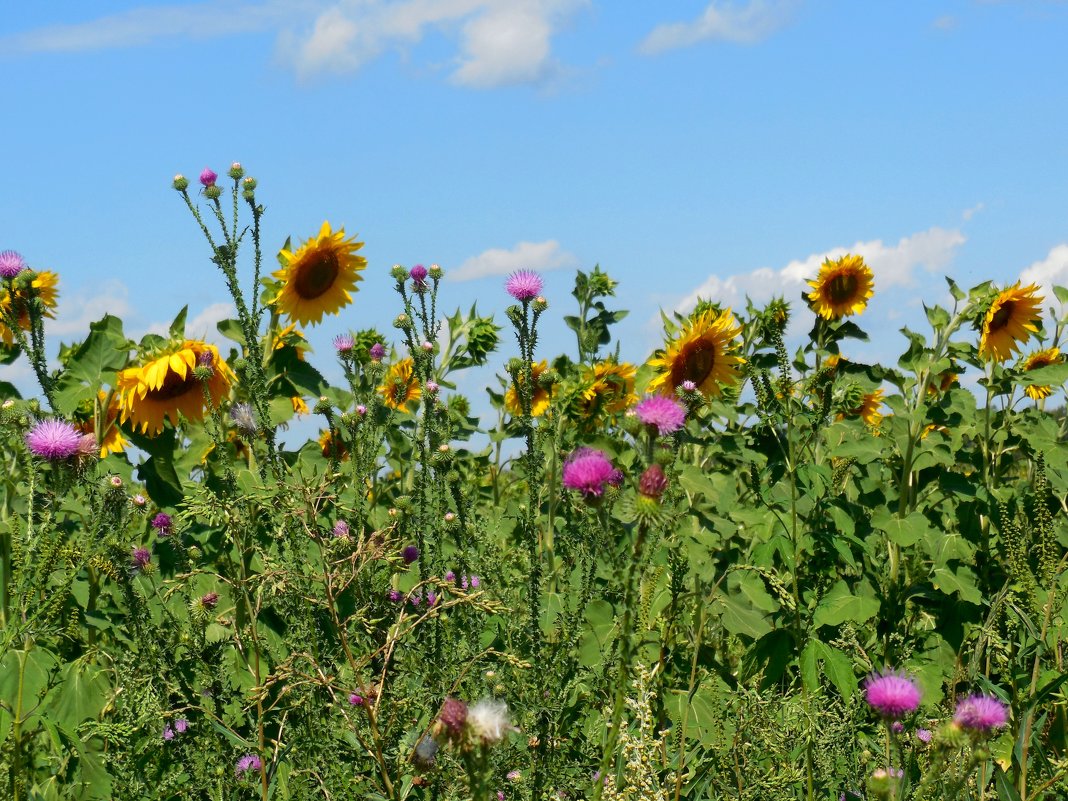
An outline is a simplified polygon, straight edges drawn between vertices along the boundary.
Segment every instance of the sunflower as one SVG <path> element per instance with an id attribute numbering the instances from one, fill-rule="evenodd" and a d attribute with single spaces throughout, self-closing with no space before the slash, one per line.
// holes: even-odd
<path id="1" fill-rule="evenodd" d="M 324 222 L 317 237 L 308 240 L 294 253 L 287 249 L 280 250 L 279 257 L 284 266 L 272 275 L 284 284 L 273 300 L 281 313 L 302 324 L 318 324 L 324 313 L 333 314 L 351 301 L 350 290 L 355 291 L 356 283 L 363 278 L 358 273 L 366 267 L 366 259 L 354 253 L 364 245 L 352 239 L 345 239 L 343 228 L 333 233 L 329 222 Z"/>
<path id="2" fill-rule="evenodd" d="M 873 295 L 874 279 L 872 271 L 866 264 L 862 256 L 848 254 L 836 260 L 827 259 L 823 262 L 816 280 L 806 282 L 814 289 L 808 296 L 815 313 L 828 320 L 834 320 L 863 312 L 869 298 Z"/>
<path id="3" fill-rule="evenodd" d="M 179 411 L 187 420 L 200 421 L 204 419 L 204 393 L 201 381 L 195 377 L 194 370 L 198 364 L 212 367 L 212 373 L 205 383 L 213 405 L 217 405 L 228 392 L 236 378 L 226 362 L 220 357 L 216 346 L 197 340 L 185 340 L 181 344 L 173 343 L 162 354 L 144 364 L 124 369 L 118 375 L 117 385 L 121 422 L 132 421 L 133 427 L 153 436 L 157 435 L 163 430 L 165 417 L 177 425 Z"/>
<path id="4" fill-rule="evenodd" d="M 302 396 L 294 396 L 290 398 L 293 412 L 298 415 L 305 415 L 309 413 L 309 409 Z"/>
<path id="5" fill-rule="evenodd" d="M 1036 293 L 1039 287 L 1034 284 L 1021 288 L 1019 282 L 998 293 L 989 307 L 982 322 L 979 353 L 983 357 L 1002 362 L 1008 359 L 1014 351 L 1019 350 L 1019 343 L 1024 343 L 1037 328 L 1035 324 L 1040 318 L 1039 307 L 1044 298 Z"/>
<path id="6" fill-rule="evenodd" d="M 618 364 L 612 360 L 608 360 L 584 369 L 582 389 L 577 400 L 578 411 L 585 419 L 592 421 L 600 417 L 620 413 L 636 403 L 638 399 L 634 392 L 635 367 L 628 363 Z"/>
<path id="7" fill-rule="evenodd" d="M 29 330 L 31 326 L 28 306 L 29 294 L 23 289 L 15 289 L 13 293 L 6 289 L 0 289 L 0 319 L 12 315 L 16 316 L 20 329 Z M 36 272 L 31 282 L 33 293 L 39 298 L 44 307 L 44 316 L 54 318 L 52 311 L 56 306 L 58 298 L 58 274 L 50 271 Z M 6 345 L 11 345 L 14 341 L 14 334 L 4 322 L 0 321 L 0 337 Z"/>
<path id="8" fill-rule="evenodd" d="M 122 452 L 129 443 L 124 437 L 118 423 L 120 411 L 118 394 L 114 394 L 104 416 L 104 434 L 99 438 L 101 459 L 112 453 Z M 93 417 L 78 425 L 79 430 L 84 434 L 95 434 L 95 425 Z M 98 397 L 102 405 L 107 399 L 107 392 L 99 391 Z"/>
<path id="9" fill-rule="evenodd" d="M 883 416 L 880 410 L 884 393 L 883 389 L 878 389 L 873 392 L 864 394 L 860 405 L 851 411 L 852 415 L 859 416 L 870 426 L 877 426 Z"/>
<path id="10" fill-rule="evenodd" d="M 413 373 L 414 362 L 411 356 L 391 364 L 382 385 L 378 387 L 378 392 L 382 394 L 384 404 L 390 408 L 403 412 L 407 411 L 407 404 L 411 401 L 417 401 L 421 396 L 421 388 Z"/>
<path id="11" fill-rule="evenodd" d="M 548 368 L 547 360 L 543 360 L 539 363 L 531 363 L 531 373 L 534 389 L 531 401 L 531 417 L 539 417 L 546 412 L 549 406 L 551 398 L 550 391 L 541 385 L 540 377 Z M 523 412 L 521 401 L 517 389 L 517 384 L 513 383 L 508 389 L 505 395 L 505 409 L 514 416 L 520 416 Z M 523 379 L 522 372 L 517 377 L 517 382 L 521 383 Z"/>
<path id="12" fill-rule="evenodd" d="M 719 312 L 710 308 L 689 322 L 674 340 L 668 343 L 661 356 L 651 359 L 648 364 L 659 372 L 650 382 L 648 389 L 670 395 L 685 381 L 691 381 L 705 397 L 718 396 L 721 391 L 720 384 L 732 384 L 737 378 L 736 366 L 743 360 L 732 353 L 736 344 L 734 340 L 742 330 L 729 309 Z"/>
<path id="13" fill-rule="evenodd" d="M 1032 353 L 1018 368 L 1026 372 L 1062 362 L 1062 357 L 1058 348 L 1050 348 Z M 1025 387 L 1025 393 L 1035 401 L 1049 397 L 1053 392 L 1052 385 L 1032 385 Z"/>
<path id="14" fill-rule="evenodd" d="M 341 439 L 336 437 L 328 430 L 322 432 L 318 440 L 321 449 L 322 457 L 329 459 L 336 455 L 336 457 L 340 462 L 349 459 L 349 453 L 345 444 Z"/>

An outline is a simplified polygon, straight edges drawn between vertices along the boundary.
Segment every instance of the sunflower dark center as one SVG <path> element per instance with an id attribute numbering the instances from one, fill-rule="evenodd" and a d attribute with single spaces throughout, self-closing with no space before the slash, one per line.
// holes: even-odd
<path id="1" fill-rule="evenodd" d="M 1006 300 L 994 314 L 991 319 L 988 330 L 993 331 L 1001 330 L 1005 326 L 1012 315 L 1014 307 L 1014 303 Z"/>
<path id="2" fill-rule="evenodd" d="M 339 265 L 337 255 L 331 252 L 323 252 L 317 254 L 311 259 L 302 264 L 298 271 L 294 284 L 298 295 L 304 299 L 312 299 L 318 297 L 328 291 L 334 283 L 339 272 Z"/>
<path id="3" fill-rule="evenodd" d="M 184 379 L 176 373 L 169 370 L 160 388 L 148 391 L 147 396 L 155 400 L 169 400 L 183 395 L 191 389 L 197 381 L 190 369 Z"/>
<path id="4" fill-rule="evenodd" d="M 692 381 L 700 388 L 711 375 L 716 367 L 717 351 L 715 343 L 703 340 L 699 340 L 684 347 L 672 368 L 671 375 L 672 387 L 677 387 L 686 380 Z"/>
<path id="5" fill-rule="evenodd" d="M 825 286 L 826 295 L 832 304 L 840 304 L 850 302 L 854 300 L 857 292 L 858 285 L 857 276 L 853 274 L 848 274 L 843 273 L 836 275 L 827 282 Z"/>

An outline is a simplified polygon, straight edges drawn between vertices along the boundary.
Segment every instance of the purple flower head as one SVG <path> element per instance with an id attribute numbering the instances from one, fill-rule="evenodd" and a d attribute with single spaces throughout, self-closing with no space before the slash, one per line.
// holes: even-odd
<path id="1" fill-rule="evenodd" d="M 151 553 L 148 549 L 142 548 L 132 548 L 132 567 L 136 570 L 140 570 L 146 567 L 151 562 Z"/>
<path id="2" fill-rule="evenodd" d="M 346 334 L 339 334 L 333 338 L 333 344 L 337 353 L 342 354 L 347 354 L 351 352 L 355 346 L 355 341 L 351 334 L 344 333 Z"/>
<path id="3" fill-rule="evenodd" d="M 414 545 L 407 545 L 402 550 L 401 554 L 405 564 L 411 564 L 418 560 L 420 553 L 418 547 Z"/>
<path id="4" fill-rule="evenodd" d="M 426 594 L 426 598 L 427 606 L 434 606 L 438 603 L 439 597 L 435 592 L 428 590 Z"/>
<path id="5" fill-rule="evenodd" d="M 428 394 L 436 394 L 440 389 L 439 385 L 435 382 L 431 380 L 426 382 L 425 389 Z"/>
<path id="6" fill-rule="evenodd" d="M 451 569 L 446 572 L 444 576 L 445 580 L 451 582 L 455 582 L 456 578 L 456 573 Z"/>
<path id="7" fill-rule="evenodd" d="M 176 732 L 181 734 L 186 732 L 188 728 L 189 724 L 187 719 L 183 718 L 178 718 L 175 722 L 174 727 Z"/>
<path id="8" fill-rule="evenodd" d="M 428 273 L 427 269 L 421 264 L 411 268 L 409 274 L 417 290 L 422 290 L 427 287 L 426 280 Z"/>
<path id="9" fill-rule="evenodd" d="M 564 463 L 562 474 L 564 487 L 581 492 L 585 498 L 598 498 L 603 495 L 605 486 L 617 478 L 616 471 L 607 455 L 602 451 L 581 446 L 573 452 Z"/>
<path id="10" fill-rule="evenodd" d="M 400 602 L 403 597 L 401 593 L 398 590 L 392 589 L 388 591 L 387 596 L 388 600 L 394 603 Z"/>
<path id="11" fill-rule="evenodd" d="M 18 275 L 26 266 L 25 262 L 20 254 L 11 250 L 0 251 L 0 278 L 11 279 Z"/>
<path id="12" fill-rule="evenodd" d="M 1009 716 L 1007 706 L 1001 701 L 995 697 L 983 694 L 975 694 L 959 701 L 953 720 L 961 727 L 982 733 L 987 733 L 994 729 L 1002 728 L 1007 725 Z"/>
<path id="13" fill-rule="evenodd" d="M 363 404 L 358 404 L 355 409 L 356 413 L 361 417 L 365 416 L 367 412 L 367 407 Z"/>
<path id="14" fill-rule="evenodd" d="M 27 433 L 25 441 L 30 451 L 37 456 L 50 461 L 62 461 L 80 452 L 82 436 L 68 421 L 57 419 L 48 419 L 37 422 L 31 430 Z M 94 451 L 96 445 L 94 436 Z"/>
<path id="15" fill-rule="evenodd" d="M 505 801 L 505 795 L 503 791 L 499 790 L 496 793 L 496 795 L 497 801 Z"/>
<path id="16" fill-rule="evenodd" d="M 174 739 L 175 733 L 174 729 L 169 725 L 165 725 L 162 736 L 165 741 L 170 741 Z"/>
<path id="17" fill-rule="evenodd" d="M 904 724 L 899 721 L 894 721 L 891 725 L 891 731 L 896 734 L 901 734 L 905 730 Z"/>
<path id="18" fill-rule="evenodd" d="M 470 585 L 472 589 L 477 589 L 480 585 L 480 580 L 478 576 L 472 574 L 470 578 Z"/>
<path id="19" fill-rule="evenodd" d="M 882 717 L 889 719 L 898 719 L 914 711 L 919 707 L 921 696 L 919 688 L 911 677 L 900 671 L 886 670 L 881 673 L 870 676 L 865 682 L 866 700 Z"/>
<path id="20" fill-rule="evenodd" d="M 639 492 L 644 496 L 655 499 L 659 499 L 668 488 L 668 481 L 661 466 L 654 463 L 644 471 L 639 479 Z"/>
<path id="21" fill-rule="evenodd" d="M 240 758 L 236 765 L 235 773 L 238 778 L 242 778 L 244 774 L 250 771 L 257 772 L 262 768 L 262 763 L 259 756 L 253 754 L 249 754 Z"/>
<path id="22" fill-rule="evenodd" d="M 137 508 L 142 508 L 146 505 L 147 501 L 144 496 L 140 494 L 137 494 L 132 497 L 131 501 Z"/>
<path id="23" fill-rule="evenodd" d="M 521 779 L 521 774 L 519 770 L 513 769 L 506 774 L 506 779 L 510 781 L 517 781 Z"/>
<path id="24" fill-rule="evenodd" d="M 95 434 L 89 433 L 80 436 L 78 447 L 78 455 L 83 457 L 92 458 L 97 455 L 99 448 Z"/>
<path id="25" fill-rule="evenodd" d="M 421 604 L 422 600 L 421 594 L 414 593 L 408 597 L 408 602 L 413 608 L 417 608 Z"/>
<path id="26" fill-rule="evenodd" d="M 343 520 L 339 520 L 335 524 L 332 530 L 333 536 L 337 538 L 347 538 L 350 533 L 350 528 L 347 522 Z"/>
<path id="27" fill-rule="evenodd" d="M 151 525 L 157 530 L 159 537 L 165 537 L 170 536 L 173 532 L 171 517 L 165 513 L 159 512 L 153 519 Z"/>
<path id="28" fill-rule="evenodd" d="M 359 694 L 354 692 L 349 695 L 349 703 L 353 706 L 363 706 L 365 698 Z"/>
<path id="29" fill-rule="evenodd" d="M 445 700 L 439 714 L 438 721 L 449 733 L 456 736 L 460 735 L 467 720 L 468 707 L 462 700 L 450 697 Z"/>
<path id="30" fill-rule="evenodd" d="M 541 293 L 543 286 L 543 281 L 537 273 L 529 270 L 520 270 L 510 275 L 506 283 L 506 290 L 516 301 L 527 302 L 534 299 Z"/>
<path id="31" fill-rule="evenodd" d="M 690 380 L 684 380 L 680 386 L 683 391 L 687 393 L 693 393 L 697 391 L 697 385 L 694 381 Z"/>
<path id="32" fill-rule="evenodd" d="M 385 347 L 380 343 L 374 343 L 369 349 L 369 356 L 374 361 L 381 361 L 386 354 Z"/>
<path id="33" fill-rule="evenodd" d="M 206 166 L 199 176 L 200 183 L 205 187 L 215 186 L 218 176 L 216 173 Z"/>
<path id="34" fill-rule="evenodd" d="M 932 739 L 932 733 L 930 730 L 923 728 L 918 728 L 915 733 L 917 738 L 924 743 L 930 743 Z"/>
<path id="35" fill-rule="evenodd" d="M 639 421 L 648 426 L 656 429 L 659 435 L 664 436 L 671 434 L 680 429 L 685 422 L 686 414 L 686 408 L 673 398 L 660 395 L 655 395 L 644 399 L 635 406 L 634 411 Z"/>
<path id="36" fill-rule="evenodd" d="M 206 610 L 211 610 L 215 608 L 219 599 L 219 594 L 216 592 L 208 592 L 200 598 L 200 605 Z"/>
<path id="37" fill-rule="evenodd" d="M 465 573 L 461 578 L 460 585 L 462 589 L 466 591 L 470 585 L 468 576 Z"/>

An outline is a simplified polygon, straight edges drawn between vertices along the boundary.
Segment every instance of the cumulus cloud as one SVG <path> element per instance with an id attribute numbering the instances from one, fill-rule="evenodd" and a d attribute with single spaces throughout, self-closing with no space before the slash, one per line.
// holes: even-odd
<path id="1" fill-rule="evenodd" d="M 46 323 L 46 334 L 50 336 L 71 337 L 75 340 L 84 339 L 90 333 L 90 323 L 98 321 L 108 313 L 124 319 L 131 315 L 132 308 L 128 301 L 128 288 L 118 280 L 110 280 L 90 292 L 84 289 L 76 290 L 68 294 L 61 290 L 58 304 L 55 313 L 57 318 Z"/>
<path id="2" fill-rule="evenodd" d="M 228 341 L 218 333 L 217 324 L 222 320 L 236 318 L 237 314 L 234 305 L 229 302 L 221 302 L 210 305 L 191 318 L 187 317 L 185 328 L 185 333 L 188 338 L 201 340 L 220 345 Z M 145 332 L 166 336 L 170 325 L 170 321 L 152 323 Z"/>
<path id="3" fill-rule="evenodd" d="M 463 281 L 495 275 L 506 275 L 521 269 L 543 272 L 577 265 L 578 261 L 574 255 L 562 249 L 556 239 L 538 243 L 521 241 L 511 249 L 490 249 L 463 262 L 456 270 L 450 271 L 445 275 L 453 281 Z"/>
<path id="4" fill-rule="evenodd" d="M 741 44 L 754 44 L 763 41 L 790 22 L 794 3 L 790 0 L 752 0 L 740 3 L 712 0 L 699 17 L 691 21 L 661 24 L 654 28 L 639 46 L 639 51 L 650 56 L 668 50 L 691 46 L 704 41 L 723 41 Z"/>
<path id="5" fill-rule="evenodd" d="M 1042 289 L 1047 305 L 1059 305 L 1052 290 L 1053 285 L 1068 287 L 1068 243 L 1061 243 L 1052 248 L 1045 259 L 1035 262 L 1022 271 L 1020 278 L 1023 285 L 1038 284 Z"/>
<path id="6" fill-rule="evenodd" d="M 930 273 L 942 271 L 951 263 L 956 251 L 966 240 L 959 230 L 934 227 L 903 238 L 896 245 L 887 245 L 881 240 L 858 242 L 851 247 L 838 247 L 795 260 L 780 269 L 764 268 L 725 277 L 711 276 L 678 304 L 676 310 L 685 313 L 693 309 L 700 297 L 735 307 L 744 305 L 746 296 L 760 304 L 782 294 L 790 299 L 807 286 L 806 281 L 815 277 L 822 263 L 828 258 L 835 259 L 849 253 L 862 255 L 874 273 L 877 289 L 911 285 L 918 267 Z"/>

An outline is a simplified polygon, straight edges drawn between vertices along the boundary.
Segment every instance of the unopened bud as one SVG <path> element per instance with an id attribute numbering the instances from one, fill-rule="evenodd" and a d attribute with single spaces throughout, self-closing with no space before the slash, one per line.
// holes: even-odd
<path id="1" fill-rule="evenodd" d="M 228 173 L 230 177 L 236 180 L 241 178 L 244 174 L 244 171 L 241 164 L 235 161 L 231 165 Z"/>
<path id="2" fill-rule="evenodd" d="M 221 188 L 214 184 L 211 185 L 204 188 L 204 195 L 211 200 L 217 200 L 221 196 L 222 192 Z"/>
<path id="3" fill-rule="evenodd" d="M 186 191 L 188 189 L 189 183 L 188 179 L 181 174 L 174 175 L 174 177 L 172 185 L 175 190 L 182 192 Z"/>
<path id="4" fill-rule="evenodd" d="M 406 281 L 408 277 L 408 271 L 404 269 L 401 265 L 395 264 L 391 269 L 390 274 L 397 281 L 402 283 Z"/>
<path id="5" fill-rule="evenodd" d="M 532 303 L 532 307 L 535 312 L 538 313 L 544 312 L 548 307 L 548 301 L 542 296 L 537 296 Z"/>

